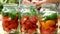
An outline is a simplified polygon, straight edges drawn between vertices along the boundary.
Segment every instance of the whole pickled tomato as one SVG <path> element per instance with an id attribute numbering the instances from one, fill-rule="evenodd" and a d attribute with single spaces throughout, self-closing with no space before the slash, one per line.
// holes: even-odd
<path id="1" fill-rule="evenodd" d="M 29 29 L 28 32 L 28 34 L 33 34 L 31 33 L 36 32 L 36 29 Z"/>
<path id="2" fill-rule="evenodd" d="M 39 29 L 41 30 L 41 34 L 54 34 L 54 33 L 56 30 L 56 28 L 52 27 L 48 28 L 50 29 L 45 29 L 42 27 Z"/>
<path id="3" fill-rule="evenodd" d="M 3 29 L 6 31 L 9 32 L 11 29 L 7 27 Z"/>
<path id="4" fill-rule="evenodd" d="M 8 27 L 10 24 L 8 18 L 4 17 L 3 21 L 2 22 L 2 26 L 4 27 Z"/>
<path id="5" fill-rule="evenodd" d="M 20 25 L 21 23 L 21 31 L 24 32 L 33 32 L 37 30 L 35 29 L 39 27 L 36 25 L 37 19 L 37 17 L 35 16 L 31 16 L 30 18 L 26 16 L 24 16 L 21 20 Z"/>
<path id="6" fill-rule="evenodd" d="M 32 28 L 33 27 L 34 28 L 36 26 L 36 23 L 35 22 L 37 22 L 37 18 L 35 16 L 32 16 L 31 18 L 25 21 L 23 25 L 27 26 L 27 27 Z M 30 19 L 33 19 L 33 21 L 31 21 Z M 34 24 L 35 26 L 33 26 Z M 35 22 L 34 21 L 35 21 Z M 33 23 L 34 22 L 34 23 Z"/>
<path id="7" fill-rule="evenodd" d="M 35 29 L 39 27 L 37 25 L 33 25 L 29 28 L 31 29 Z"/>
<path id="8" fill-rule="evenodd" d="M 30 21 L 28 20 L 24 23 L 27 23 L 25 24 L 29 26 L 27 27 L 31 27 L 32 25 Z"/>
<path id="9" fill-rule="evenodd" d="M 37 22 L 37 17 L 36 16 L 32 16 L 31 18 L 30 16 L 30 22 L 34 24 L 38 23 Z"/>
<path id="10" fill-rule="evenodd" d="M 6 17 L 2 17 L 2 21 L 4 22 L 5 21 L 10 21 L 9 17 L 7 15 Z"/>
<path id="11" fill-rule="evenodd" d="M 21 27 L 21 31 L 24 32 L 28 32 L 28 28 L 24 25 Z"/>
<path id="12" fill-rule="evenodd" d="M 2 23 L 3 24 L 1 25 L 6 27 L 10 25 L 11 24 L 7 21 L 6 21 Z"/>
<path id="13" fill-rule="evenodd" d="M 10 31 L 12 29 L 17 29 L 18 25 L 18 19 L 17 21 L 15 20 L 10 20 L 5 17 L 5 18 L 2 24 L 4 30 L 6 31 Z"/>
<path id="14" fill-rule="evenodd" d="M 20 24 L 22 24 L 29 18 L 27 16 L 23 16 L 20 22 Z"/>

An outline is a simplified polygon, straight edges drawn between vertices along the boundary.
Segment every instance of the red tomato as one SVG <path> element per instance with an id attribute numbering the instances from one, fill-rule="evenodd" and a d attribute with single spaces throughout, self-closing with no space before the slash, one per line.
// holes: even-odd
<path id="1" fill-rule="evenodd" d="M 21 20 L 21 24 L 22 24 L 29 18 L 27 16 L 23 16 Z"/>
<path id="2" fill-rule="evenodd" d="M 37 17 L 35 16 L 31 16 L 30 18 L 30 22 L 34 24 L 38 23 L 37 22 Z"/>
<path id="3" fill-rule="evenodd" d="M 9 22 L 3 22 L 2 25 L 6 27 L 8 27 L 10 25 Z"/>
<path id="4" fill-rule="evenodd" d="M 37 25 L 33 25 L 32 24 L 31 29 L 37 29 L 39 27 Z"/>
<path id="5" fill-rule="evenodd" d="M 11 28 L 17 29 L 18 25 L 18 21 L 12 20 L 10 22 L 11 25 L 8 27 L 13 27 Z"/>
<path id="6" fill-rule="evenodd" d="M 28 29 L 31 27 L 28 25 L 24 25 L 26 24 L 22 25 L 22 27 L 24 27 Z M 29 26 L 29 27 L 28 28 L 28 26 Z"/>
<path id="7" fill-rule="evenodd" d="M 10 20 L 10 23 L 13 24 L 16 22 L 14 20 Z"/>
<path id="8" fill-rule="evenodd" d="M 50 29 L 46 29 L 42 28 L 40 29 L 42 34 L 53 34 L 56 30 L 56 28 L 52 27 L 48 28 Z"/>
<path id="9" fill-rule="evenodd" d="M 9 32 L 11 30 L 9 28 L 5 28 L 5 31 Z"/>
<path id="10" fill-rule="evenodd" d="M 25 23 L 25 26 L 29 28 L 33 25 L 28 19 Z"/>
<path id="11" fill-rule="evenodd" d="M 28 34 L 32 34 L 37 31 L 34 29 L 29 29 L 28 32 Z"/>
<path id="12" fill-rule="evenodd" d="M 35 28 L 38 28 L 38 25 L 35 25 Z"/>
<path id="13" fill-rule="evenodd" d="M 28 32 L 28 29 L 26 27 L 22 26 L 21 30 L 23 31 L 21 32 Z"/>
<path id="14" fill-rule="evenodd" d="M 10 20 L 9 17 L 2 17 L 2 23 L 3 21 L 2 25 L 4 30 L 7 31 L 11 30 L 12 29 L 17 29 L 18 25 L 18 18 L 13 20 Z"/>
<path id="15" fill-rule="evenodd" d="M 9 17 L 8 16 L 6 17 L 2 17 L 2 21 L 10 21 Z"/>
<path id="16" fill-rule="evenodd" d="M 12 24 L 8 26 L 8 28 L 13 29 L 13 25 L 15 24 Z"/>
<path id="17" fill-rule="evenodd" d="M 21 27 L 22 25 L 22 31 L 24 32 L 28 32 L 28 30 L 31 31 L 29 29 L 33 30 L 37 30 L 35 29 L 39 26 L 36 25 L 37 19 L 37 17 L 33 16 L 28 19 L 29 18 L 25 16 L 25 18 L 22 18 L 21 23 L 22 23 Z"/>
<path id="18" fill-rule="evenodd" d="M 12 24 L 16 24 L 14 23 L 18 24 L 18 19 L 17 21 L 13 20 L 9 20 L 11 21 L 8 23 Z"/>
<path id="19" fill-rule="evenodd" d="M 13 26 L 14 29 L 17 29 L 18 25 L 16 22 Z"/>

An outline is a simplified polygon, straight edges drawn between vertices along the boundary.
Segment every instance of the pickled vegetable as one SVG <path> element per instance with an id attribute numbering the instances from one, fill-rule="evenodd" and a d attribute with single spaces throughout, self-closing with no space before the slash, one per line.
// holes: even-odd
<path id="1" fill-rule="evenodd" d="M 40 31 L 41 31 L 41 34 L 57 34 L 57 29 L 59 29 L 57 28 L 58 27 L 57 24 L 58 24 L 58 12 L 57 12 L 56 6 L 54 6 L 55 4 L 43 4 L 41 10 L 40 11 L 43 11 L 39 13 L 42 13 L 42 14 L 40 14 L 41 15 L 39 21 L 40 21 Z M 54 7 L 53 6 L 54 6 Z M 52 7 L 53 7 L 53 8 Z"/>
<path id="2" fill-rule="evenodd" d="M 17 31 L 19 23 L 18 24 L 18 19 L 20 14 L 19 13 L 17 9 L 16 11 L 16 6 L 13 6 L 16 4 L 11 5 L 13 4 L 8 4 L 4 5 L 4 7 L 2 11 L 2 26 L 5 32 L 9 34 L 10 33 L 15 33 Z"/>
<path id="3" fill-rule="evenodd" d="M 20 24 L 21 32 L 23 32 L 24 34 L 28 33 L 26 34 L 32 34 L 37 33 L 36 30 L 37 32 L 38 24 L 37 26 L 38 19 L 37 15 L 36 10 L 33 6 L 28 6 L 28 8 L 25 4 L 25 6 L 23 5 L 21 12 L 22 12 L 22 16 L 20 22 Z"/>

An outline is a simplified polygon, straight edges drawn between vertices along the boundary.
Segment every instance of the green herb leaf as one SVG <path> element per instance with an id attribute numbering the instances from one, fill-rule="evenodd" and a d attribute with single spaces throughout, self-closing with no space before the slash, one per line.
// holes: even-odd
<path id="1" fill-rule="evenodd" d="M 47 12 L 43 15 L 43 19 L 48 20 L 53 20 L 57 19 L 57 15 L 58 17 L 57 12 L 53 11 L 49 11 L 51 12 Z"/>
<path id="2" fill-rule="evenodd" d="M 2 12 L 2 16 L 8 16 L 9 14 L 9 12 L 3 11 Z"/>
<path id="3" fill-rule="evenodd" d="M 37 13 L 35 9 L 36 8 L 30 7 L 31 14 L 33 15 L 37 15 Z"/>
<path id="4" fill-rule="evenodd" d="M 18 12 L 19 19 L 20 21 L 21 17 L 22 12 Z"/>
<path id="5" fill-rule="evenodd" d="M 15 19 L 18 12 L 16 11 L 11 11 L 10 10 L 9 15 L 11 18 L 11 19 Z"/>

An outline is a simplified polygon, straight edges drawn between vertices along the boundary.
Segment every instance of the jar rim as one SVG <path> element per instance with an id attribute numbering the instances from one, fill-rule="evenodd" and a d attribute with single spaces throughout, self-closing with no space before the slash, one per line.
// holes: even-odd
<path id="1" fill-rule="evenodd" d="M 13 3 L 9 4 L 5 4 L 2 6 L 18 6 L 18 4 L 14 4 Z"/>
<path id="2" fill-rule="evenodd" d="M 31 7 L 34 7 L 36 6 L 36 4 L 20 4 L 20 7 L 25 7 L 25 8 L 33 6 Z"/>
<path id="3" fill-rule="evenodd" d="M 44 3 L 46 4 L 41 4 L 41 7 L 54 7 L 52 8 L 57 7 L 56 4 L 52 3 Z"/>

